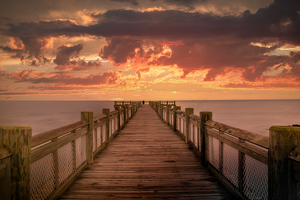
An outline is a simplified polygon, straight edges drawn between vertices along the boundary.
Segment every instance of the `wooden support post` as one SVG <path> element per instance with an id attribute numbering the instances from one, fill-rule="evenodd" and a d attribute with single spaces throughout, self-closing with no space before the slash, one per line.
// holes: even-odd
<path id="1" fill-rule="evenodd" d="M 199 113 L 200 119 L 200 139 L 199 143 L 201 144 L 201 163 L 204 167 L 206 164 L 206 162 L 207 156 L 206 156 L 208 152 L 207 153 L 206 142 L 208 141 L 206 137 L 206 128 L 205 124 L 208 120 L 212 120 L 212 112 L 201 112 Z"/>
<path id="2" fill-rule="evenodd" d="M 15 200 L 16 199 L 29 199 L 30 189 L 30 170 L 31 160 L 30 162 L 31 154 L 31 143 L 32 131 L 31 127 L 13 126 L 0 126 L 0 146 L 6 146 L 10 150 L 11 156 L 10 160 L 11 176 L 11 184 L 6 186 L 8 190 L 10 186 L 11 194 L 11 199 Z"/>
<path id="3" fill-rule="evenodd" d="M 186 143 L 189 143 L 191 138 L 190 135 L 190 120 L 189 116 L 190 114 L 194 114 L 194 109 L 192 108 L 185 108 L 185 114 L 186 128 L 185 132 L 186 130 Z"/>
<path id="4" fill-rule="evenodd" d="M 106 118 L 106 127 L 105 136 L 106 143 L 107 145 L 110 141 L 109 134 L 110 129 L 109 131 L 110 124 L 109 126 L 110 122 L 110 109 L 108 109 L 104 108 L 103 111 L 103 115 L 104 113 L 107 117 Z"/>
<path id="5" fill-rule="evenodd" d="M 174 132 L 177 132 L 177 126 L 176 128 L 177 124 L 177 115 L 176 111 L 179 110 L 181 110 L 181 107 L 179 106 L 174 106 L 173 113 L 173 120 L 174 124 L 173 122 L 174 127 L 173 128 Z"/>
<path id="6" fill-rule="evenodd" d="M 1 145 L 0 148 L 0 196 L 2 200 L 11 200 L 11 165 L 10 167 L 11 159 L 11 154 L 9 149 L 3 145 Z"/>
<path id="7" fill-rule="evenodd" d="M 287 157 L 292 150 L 297 146 L 300 146 L 300 128 L 291 126 L 272 126 L 269 131 L 269 140 L 268 163 L 268 176 L 269 200 L 275 200 L 298 199 L 296 189 L 297 191 L 297 186 L 290 185 L 289 189 L 289 174 L 288 159 Z"/>
<path id="8" fill-rule="evenodd" d="M 93 163 L 93 112 L 81 112 L 81 120 L 85 120 L 88 124 L 87 130 L 86 143 L 86 155 L 88 165 Z"/>
<path id="9" fill-rule="evenodd" d="M 125 113 L 125 124 L 129 123 L 128 122 L 128 115 L 129 117 L 128 110 L 128 105 L 124 105 L 125 111 L 124 115 Z"/>

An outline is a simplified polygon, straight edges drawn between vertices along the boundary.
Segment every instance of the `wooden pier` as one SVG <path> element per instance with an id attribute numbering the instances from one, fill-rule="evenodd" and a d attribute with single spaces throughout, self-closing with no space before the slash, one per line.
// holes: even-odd
<path id="1" fill-rule="evenodd" d="M 272 126 L 268 137 L 230 126 L 213 120 L 212 112 L 204 111 L 194 115 L 194 108 L 187 108 L 183 111 L 174 101 L 150 101 L 148 105 L 142 105 L 141 101 L 115 102 L 114 111 L 103 107 L 103 114 L 94 116 L 92 111 L 81 112 L 80 121 L 33 136 L 31 127 L 17 126 L 0 126 L 0 194 L 1 200 L 15 200 L 20 199 L 31 200 L 76 199 L 223 199 L 235 199 L 250 200 L 255 199 L 268 200 L 289 200 L 300 199 L 300 127 L 294 126 Z"/>
<path id="2" fill-rule="evenodd" d="M 60 199 L 234 199 L 234 196 L 222 185 L 212 175 L 206 168 L 202 166 L 199 159 L 193 152 L 189 150 L 189 146 L 165 124 L 161 121 L 155 112 L 148 104 L 141 107 L 120 133 L 110 142 L 109 146 L 94 159 L 94 163 L 83 171 L 79 176 L 61 196 Z"/>

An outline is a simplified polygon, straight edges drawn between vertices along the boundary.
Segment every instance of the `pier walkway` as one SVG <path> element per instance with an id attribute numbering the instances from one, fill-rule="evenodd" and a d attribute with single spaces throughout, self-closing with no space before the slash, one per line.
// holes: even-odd
<path id="1" fill-rule="evenodd" d="M 190 150 L 188 145 L 164 123 L 159 118 L 154 110 L 148 105 L 143 105 L 128 123 L 110 143 L 104 151 L 94 158 L 94 163 L 85 169 L 60 197 L 60 199 L 235 199 L 235 197 L 214 177 L 208 169 L 202 166 L 198 157 Z"/>

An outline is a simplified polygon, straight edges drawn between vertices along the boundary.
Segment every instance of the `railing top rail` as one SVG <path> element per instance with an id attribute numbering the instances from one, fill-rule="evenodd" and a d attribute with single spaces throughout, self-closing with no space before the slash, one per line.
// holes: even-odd
<path id="1" fill-rule="evenodd" d="M 106 115 L 105 114 L 101 114 L 93 117 L 93 121 L 102 120 L 100 119 L 105 119 L 106 117 Z"/>
<path id="2" fill-rule="evenodd" d="M 295 161 L 300 163 L 300 147 L 296 147 L 292 152 L 291 151 L 288 157 L 289 158 Z"/>
<path id="3" fill-rule="evenodd" d="M 254 133 L 227 125 L 222 123 L 210 120 L 206 122 L 206 125 L 218 130 L 226 133 L 235 137 L 242 139 L 246 141 L 267 149 L 269 148 L 269 137 L 264 136 Z"/>
<path id="4" fill-rule="evenodd" d="M 32 138 L 31 147 L 34 147 L 41 144 L 65 134 L 69 132 L 87 125 L 87 122 L 83 120 L 81 121 L 75 122 L 71 124 L 58 128 L 35 135 Z"/>
<path id="5" fill-rule="evenodd" d="M 185 116 L 185 111 L 177 110 L 176 113 L 180 115 Z"/>
<path id="6" fill-rule="evenodd" d="M 200 119 L 200 117 L 199 116 L 194 114 L 190 114 L 189 116 L 192 120 L 197 121 L 201 120 Z"/>
<path id="7" fill-rule="evenodd" d="M 118 111 L 116 110 L 111 112 L 110 111 L 110 116 L 112 116 L 118 113 Z"/>

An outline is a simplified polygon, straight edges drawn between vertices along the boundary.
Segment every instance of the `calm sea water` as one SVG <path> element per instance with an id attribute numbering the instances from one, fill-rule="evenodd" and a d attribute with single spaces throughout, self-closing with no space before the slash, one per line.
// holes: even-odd
<path id="1" fill-rule="evenodd" d="M 93 111 L 94 116 L 102 114 L 103 108 L 109 108 L 111 111 L 114 110 L 114 101 L 0 101 L 0 125 L 7 125 L 28 126 L 32 127 L 32 131 L 33 135 L 34 135 L 63 126 L 79 121 L 81 118 L 81 111 Z"/>
<path id="2" fill-rule="evenodd" d="M 175 103 L 180 106 L 182 111 L 186 108 L 194 108 L 194 113 L 198 115 L 200 111 L 211 111 L 213 115 L 213 120 L 238 128 L 260 134 L 265 136 L 269 136 L 269 127 L 277 125 L 284 125 L 284 126 L 296 124 L 300 124 L 300 100 L 228 100 L 224 101 L 179 101 Z"/>
<path id="3" fill-rule="evenodd" d="M 183 110 L 186 108 L 194 108 L 194 113 L 198 115 L 200 111 L 209 111 L 213 112 L 213 120 L 246 130 L 267 136 L 268 136 L 268 129 L 274 125 L 285 125 L 300 124 L 300 100 L 281 100 L 263 101 L 259 100 L 255 101 L 251 100 L 251 101 L 238 100 L 236 101 L 177 101 L 176 103 Z M 81 111 L 94 111 L 94 116 L 97 115 L 102 114 L 102 109 L 105 108 L 114 109 L 114 101 L 0 101 L 0 125 L 7 125 L 30 126 L 32 127 L 34 135 L 75 122 L 80 120 L 80 115 Z"/>

